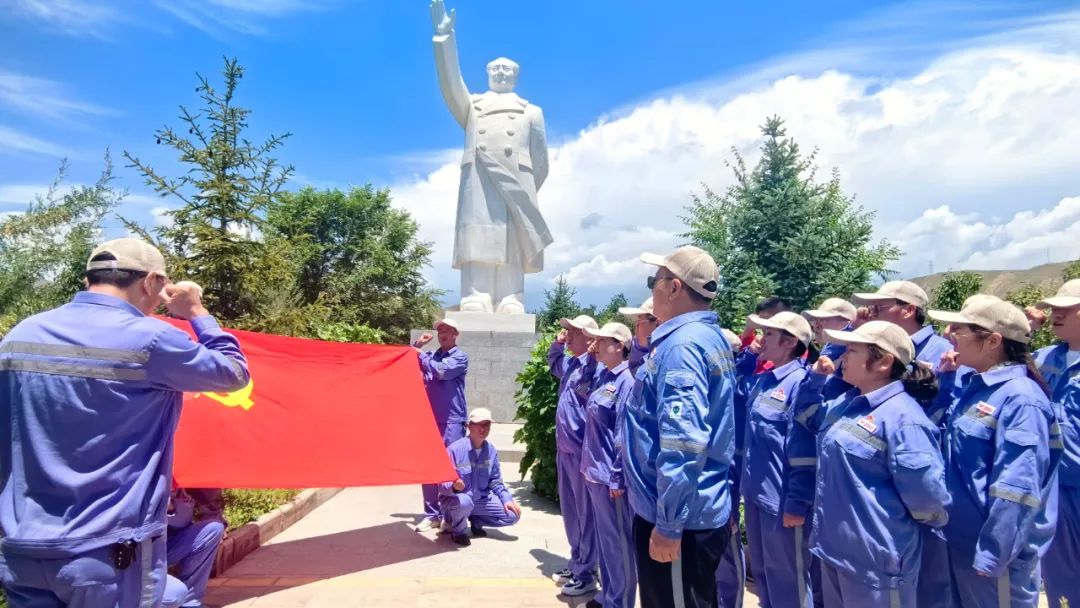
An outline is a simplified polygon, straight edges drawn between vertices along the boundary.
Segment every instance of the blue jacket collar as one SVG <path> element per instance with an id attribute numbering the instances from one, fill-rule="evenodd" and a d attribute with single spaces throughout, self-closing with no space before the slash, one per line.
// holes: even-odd
<path id="1" fill-rule="evenodd" d="M 903 383 L 898 380 L 890 383 L 863 396 L 869 403 L 871 409 L 875 409 L 887 401 L 904 392 Z"/>
<path id="2" fill-rule="evenodd" d="M 931 325 L 926 325 L 910 336 L 916 348 L 936 334 L 934 327 Z"/>
<path id="3" fill-rule="evenodd" d="M 665 322 L 655 329 L 652 335 L 651 342 L 653 346 L 678 329 L 687 324 L 697 322 L 716 325 L 717 321 L 717 316 L 715 312 L 709 311 L 694 311 L 679 315 Z"/>
<path id="4" fill-rule="evenodd" d="M 87 291 L 81 291 L 76 293 L 72 301 L 74 303 L 95 305 L 107 307 L 125 311 L 140 317 L 146 316 L 143 313 L 131 304 L 117 297 L 99 293 Z"/>
<path id="5" fill-rule="evenodd" d="M 803 368 L 804 364 L 802 358 L 797 358 L 777 368 L 773 368 L 770 372 L 778 381 L 782 381 L 787 376 L 799 369 Z"/>
<path id="6" fill-rule="evenodd" d="M 1020 377 L 1026 377 L 1027 373 L 1026 365 L 1016 364 L 1009 363 L 1000 365 L 977 375 L 986 386 L 993 386 Z"/>

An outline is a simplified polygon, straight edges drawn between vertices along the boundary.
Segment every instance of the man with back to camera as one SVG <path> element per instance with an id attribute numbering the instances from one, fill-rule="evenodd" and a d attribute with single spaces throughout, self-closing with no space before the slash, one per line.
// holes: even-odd
<path id="1" fill-rule="evenodd" d="M 41 607 L 99 608 L 159 605 L 166 583 L 166 510 L 170 493 L 174 434 L 181 410 L 183 392 L 233 392 L 249 383 L 247 363 L 236 339 L 222 330 L 201 303 L 201 291 L 196 285 L 171 285 L 161 253 L 140 239 L 124 238 L 106 242 L 93 251 L 86 267 L 87 290 L 76 294 L 70 303 L 21 321 L 0 343 L 0 525 L 0 575 L 11 608 Z M 168 324 L 148 316 L 163 303 L 174 317 L 189 320 L 198 341 Z"/>

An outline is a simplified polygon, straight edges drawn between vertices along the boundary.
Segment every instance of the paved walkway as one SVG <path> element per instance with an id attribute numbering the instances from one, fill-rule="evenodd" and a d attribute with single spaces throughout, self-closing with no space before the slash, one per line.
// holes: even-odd
<path id="1" fill-rule="evenodd" d="M 419 520 L 420 491 L 418 487 L 354 488 L 342 492 L 212 582 L 205 602 L 210 607 L 327 608 L 459 608 L 479 606 L 520 606 L 524 608 L 583 606 L 587 598 L 561 598 L 551 576 L 565 565 L 569 551 L 557 506 L 532 494 L 530 484 L 520 481 L 516 463 L 504 463 L 504 477 L 523 510 L 522 522 L 510 528 L 489 531 L 489 538 L 474 539 L 472 547 L 459 548 L 446 536 L 414 532 L 411 527 Z M 492 435 L 493 444 L 509 446 L 502 452 L 511 457 L 520 446 L 511 446 L 511 425 L 496 425 Z M 747 592 L 745 608 L 758 608 L 756 596 Z M 1046 606 L 1044 595 L 1039 606 Z"/>
<path id="2" fill-rule="evenodd" d="M 515 496 L 524 509 L 522 521 L 512 528 L 490 531 L 488 538 L 475 539 L 471 547 L 459 548 L 446 536 L 414 532 L 410 527 L 418 521 L 419 487 L 358 488 L 345 490 L 225 573 L 224 577 L 213 580 L 205 602 L 210 606 L 308 608 L 364 606 L 370 608 L 436 607 L 443 608 L 502 605 L 532 607 L 584 605 L 586 597 L 572 602 L 560 596 L 551 576 L 565 565 L 568 548 L 557 507 L 533 495 L 528 485 L 517 480 L 516 465 L 508 465 L 504 473 Z"/>

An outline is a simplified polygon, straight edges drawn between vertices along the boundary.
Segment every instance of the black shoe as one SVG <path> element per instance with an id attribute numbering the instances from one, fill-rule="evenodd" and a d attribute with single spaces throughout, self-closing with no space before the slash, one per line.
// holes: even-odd
<path id="1" fill-rule="evenodd" d="M 573 572 L 569 568 L 565 568 L 559 571 L 554 574 L 554 578 L 558 581 L 569 581 L 573 576 Z"/>
<path id="2" fill-rule="evenodd" d="M 460 546 L 471 546 L 471 540 L 467 535 L 463 534 L 461 535 L 453 535 L 453 542 Z"/>
<path id="3" fill-rule="evenodd" d="M 475 537 L 487 537 L 488 533 L 481 527 L 472 524 L 471 529 L 472 535 Z"/>

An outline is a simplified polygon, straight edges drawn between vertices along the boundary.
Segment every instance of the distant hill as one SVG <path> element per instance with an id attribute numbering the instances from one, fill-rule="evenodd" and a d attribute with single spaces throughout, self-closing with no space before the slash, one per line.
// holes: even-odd
<path id="1" fill-rule="evenodd" d="M 1009 292 L 1025 284 L 1039 285 L 1044 284 L 1054 291 L 1063 283 L 1062 274 L 1064 270 L 1071 262 L 1062 262 L 1042 265 L 1025 270 L 1009 270 L 971 271 L 982 275 L 983 279 L 982 293 L 989 293 L 996 296 L 1003 297 Z M 911 279 L 933 297 L 933 290 L 938 287 L 947 273 L 943 272 Z"/>

